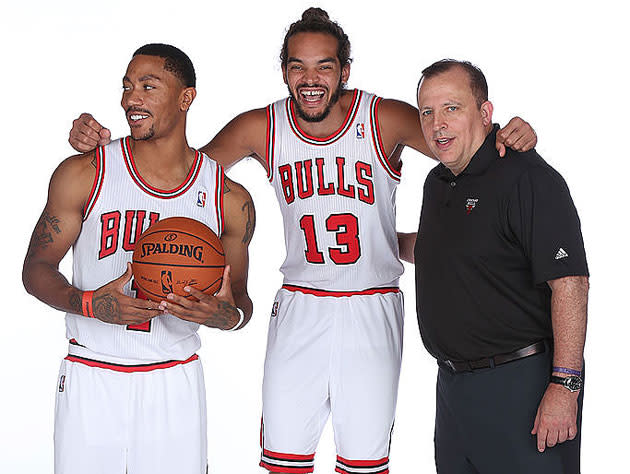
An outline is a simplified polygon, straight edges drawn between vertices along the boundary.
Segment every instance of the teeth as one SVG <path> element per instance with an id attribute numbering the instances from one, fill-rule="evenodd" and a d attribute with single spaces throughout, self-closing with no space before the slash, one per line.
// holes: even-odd
<path id="1" fill-rule="evenodd" d="M 135 121 L 147 118 L 148 117 L 147 115 L 133 114 L 131 115 L 130 116 L 131 120 Z"/>
<path id="2" fill-rule="evenodd" d="M 301 91 L 302 95 L 309 96 L 319 96 L 323 95 L 324 92 L 322 91 Z"/>
<path id="3" fill-rule="evenodd" d="M 438 139 L 437 141 L 441 144 L 445 144 L 450 140 L 445 138 L 444 138 L 442 139 Z"/>

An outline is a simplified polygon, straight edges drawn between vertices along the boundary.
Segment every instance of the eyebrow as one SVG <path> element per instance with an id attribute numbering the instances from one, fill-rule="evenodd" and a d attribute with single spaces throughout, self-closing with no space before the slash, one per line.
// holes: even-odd
<path id="1" fill-rule="evenodd" d="M 157 80 L 160 81 L 161 79 L 160 77 L 152 74 L 148 74 L 143 76 L 138 79 L 140 81 L 145 81 L 151 79 Z M 129 77 L 125 75 L 123 78 L 123 81 L 132 82 L 130 78 Z"/>
<path id="2" fill-rule="evenodd" d="M 330 62 L 335 62 L 336 58 L 334 57 L 326 57 L 316 62 L 319 64 Z M 303 63 L 303 60 L 293 57 L 289 57 L 287 61 L 287 63 L 293 62 L 302 63 Z"/>

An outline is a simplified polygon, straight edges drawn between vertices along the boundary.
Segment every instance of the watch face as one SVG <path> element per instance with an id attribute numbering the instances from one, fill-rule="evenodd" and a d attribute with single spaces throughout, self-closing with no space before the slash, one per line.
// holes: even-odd
<path id="1" fill-rule="evenodd" d="M 582 387 L 582 381 L 579 377 L 575 376 L 569 376 L 571 377 L 566 377 L 564 382 L 564 386 L 572 392 L 579 391 Z"/>

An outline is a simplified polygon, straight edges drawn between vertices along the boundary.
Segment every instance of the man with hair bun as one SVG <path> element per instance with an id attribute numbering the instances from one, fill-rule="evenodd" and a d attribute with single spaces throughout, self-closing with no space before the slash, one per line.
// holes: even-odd
<path id="1" fill-rule="evenodd" d="M 337 450 L 337 473 L 389 473 L 389 447 L 394 418 L 402 350 L 403 304 L 397 281 L 402 273 L 395 223 L 395 190 L 400 178 L 400 154 L 405 145 L 431 156 L 420 129 L 417 109 L 401 101 L 385 99 L 357 89 L 345 89 L 350 75 L 350 42 L 343 29 L 320 8 L 309 8 L 287 30 L 280 55 L 283 78 L 290 96 L 268 106 L 243 113 L 228 123 L 202 150 L 227 167 L 250 155 L 265 168 L 283 213 L 286 258 L 281 268 L 285 279 L 272 307 L 263 385 L 262 453 L 261 466 L 275 473 L 313 473 L 315 449 L 328 416 L 331 412 Z M 76 120 L 69 140 L 77 150 L 86 150 L 109 140 L 109 132 L 86 113 Z M 502 151 L 505 143 L 519 150 L 532 148 L 536 140 L 532 129 L 520 119 L 514 119 L 498 134 L 497 145 Z"/>

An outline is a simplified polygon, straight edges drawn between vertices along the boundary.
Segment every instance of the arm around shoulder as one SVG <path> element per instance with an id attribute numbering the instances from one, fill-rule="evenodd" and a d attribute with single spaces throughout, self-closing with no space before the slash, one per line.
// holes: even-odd
<path id="1" fill-rule="evenodd" d="M 434 158 L 427 145 L 421 129 L 418 109 L 415 107 L 405 102 L 392 99 L 384 99 L 379 103 L 378 112 L 378 121 L 385 152 L 390 153 L 398 145 L 408 146 L 429 157 Z"/>
<path id="2" fill-rule="evenodd" d="M 208 144 L 201 148 L 203 152 L 207 153 L 211 158 L 226 168 L 231 166 L 245 157 L 252 156 L 266 168 L 266 152 L 267 130 L 268 125 L 267 108 L 261 108 L 242 113 L 233 119 L 226 125 L 219 132 Z"/>

